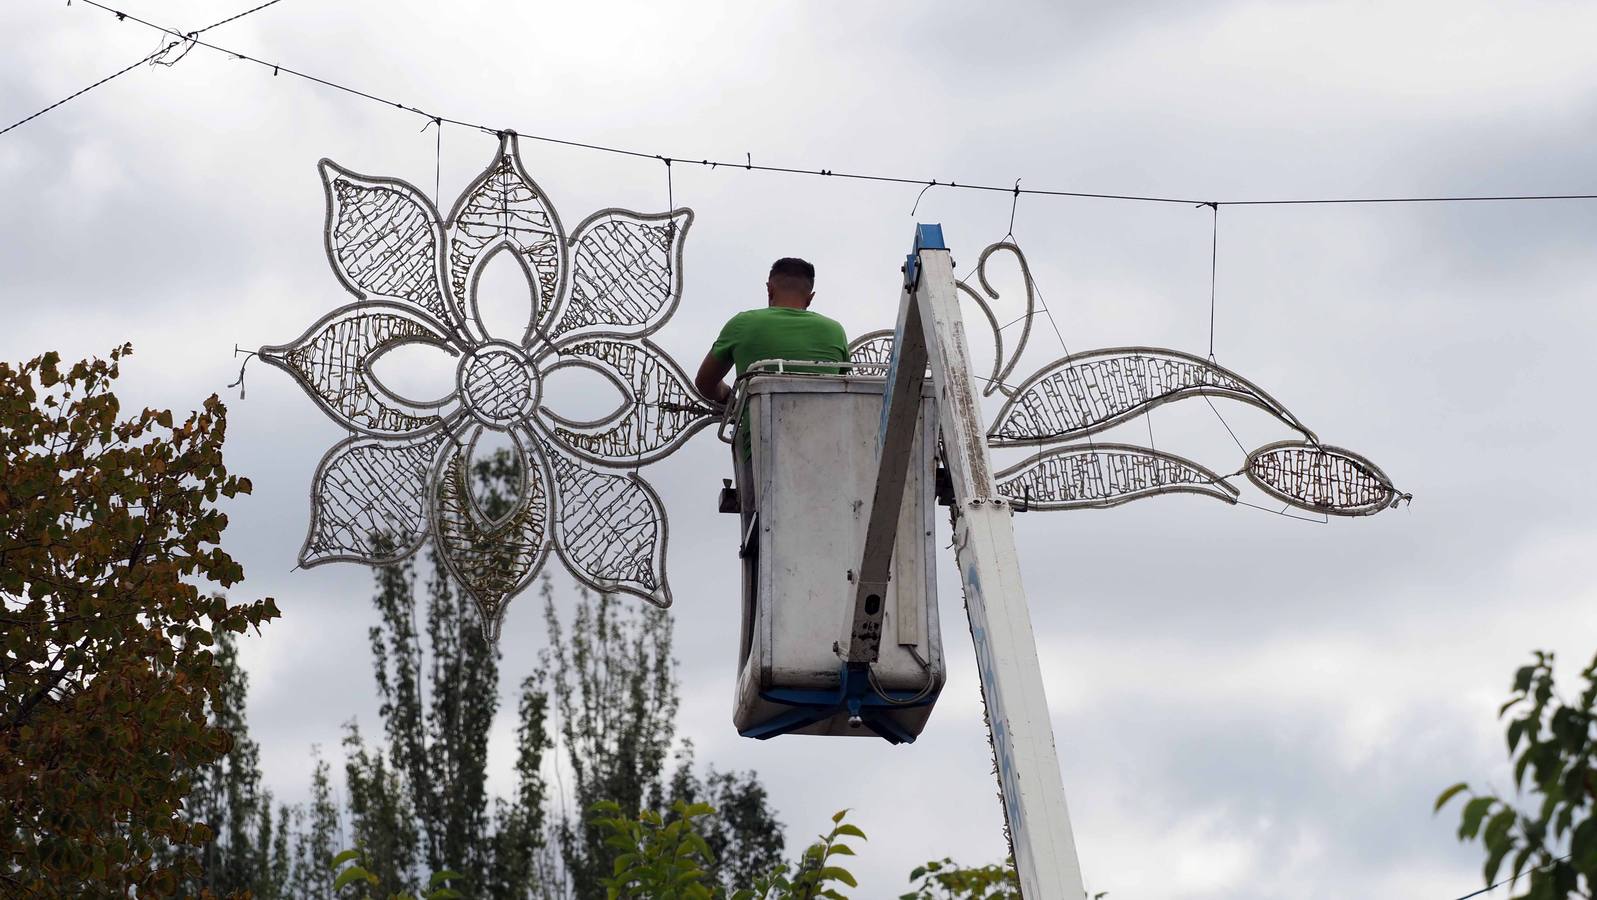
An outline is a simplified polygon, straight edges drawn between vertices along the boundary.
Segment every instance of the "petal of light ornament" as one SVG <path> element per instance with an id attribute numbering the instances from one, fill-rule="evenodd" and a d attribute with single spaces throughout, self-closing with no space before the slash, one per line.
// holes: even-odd
<path id="1" fill-rule="evenodd" d="M 502 619 L 510 600 L 532 581 L 548 556 L 549 544 L 550 493 L 543 464 L 527 452 L 523 440 L 513 432 L 522 473 L 522 495 L 501 518 L 491 519 L 480 509 L 470 487 L 471 444 L 445 452 L 437 468 L 432 499 L 432 521 L 439 551 L 448 570 L 458 579 L 479 610 L 485 637 L 492 643 L 498 640 Z"/>
<path id="2" fill-rule="evenodd" d="M 1100 349 L 1065 357 L 1043 368 L 1020 385 L 1000 410 L 988 432 L 989 443 L 996 447 L 1051 444 L 1096 433 L 1161 404 L 1188 397 L 1205 395 L 1228 398 L 1261 408 L 1312 440 L 1313 435 L 1300 421 L 1270 396 L 1236 373 L 1196 356 L 1169 349 L 1132 347 Z"/>
<path id="3" fill-rule="evenodd" d="M 269 363 L 289 372 L 326 413 L 346 428 L 372 436 L 409 436 L 429 431 L 443 424 L 442 407 L 411 404 L 390 391 L 378 391 L 369 364 L 373 359 L 397 345 L 416 342 L 433 344 L 453 354 L 443 326 L 423 313 L 390 303 L 362 303 L 345 306 L 324 317 L 292 343 L 260 347 L 259 355 Z"/>
<path id="4" fill-rule="evenodd" d="M 373 565 L 397 562 L 415 552 L 427 535 L 427 484 L 446 436 L 439 433 L 402 441 L 356 436 L 336 444 L 321 460 L 313 481 L 311 521 L 299 561 L 305 568 L 332 561 L 353 561 Z"/>
<path id="5" fill-rule="evenodd" d="M 1371 515 L 1411 499 L 1411 495 L 1399 492 L 1381 469 L 1365 457 L 1341 448 L 1298 441 L 1280 441 L 1262 447 L 1249 454 L 1246 467 L 1247 476 L 1260 489 L 1285 503 L 1304 510 L 1339 516 Z"/>
<path id="6" fill-rule="evenodd" d="M 889 328 L 863 334 L 850 343 L 847 349 L 850 362 L 856 365 L 856 372 L 864 371 L 873 374 L 883 372 L 890 363 L 894 344 L 895 332 Z"/>
<path id="7" fill-rule="evenodd" d="M 595 471 L 546 443 L 544 449 L 556 492 L 555 542 L 557 551 L 576 578 L 598 591 L 618 591 L 633 594 L 663 608 L 672 604 L 664 569 L 668 529 L 663 505 L 654 490 L 636 473 L 619 474 Z"/>
<path id="8" fill-rule="evenodd" d="M 440 268 L 442 261 L 443 232 L 436 209 L 424 194 L 403 180 L 364 176 L 323 158 L 319 165 L 326 195 L 327 211 L 324 235 L 327 257 L 337 277 L 351 293 L 363 300 L 377 297 L 412 303 L 457 330 L 461 322 L 441 290 Z"/>
<path id="9" fill-rule="evenodd" d="M 557 314 L 566 279 L 566 240 L 557 214 L 539 186 L 527 174 L 520 159 L 517 139 L 513 132 L 503 134 L 496 157 L 458 198 L 449 218 L 449 244 L 446 267 L 451 303 L 479 341 L 490 338 L 466 313 L 472 309 L 473 274 L 479 257 L 504 244 L 515 251 L 526 269 L 533 274 L 534 331 L 547 333 Z"/>
<path id="10" fill-rule="evenodd" d="M 544 423 L 552 436 L 564 449 L 600 466 L 636 466 L 653 462 L 673 452 L 697 431 L 714 421 L 717 414 L 698 397 L 684 372 L 664 352 L 647 340 L 628 342 L 598 337 L 577 340 L 558 349 L 561 365 L 575 364 L 594 369 L 610 379 L 627 399 L 617 411 L 602 421 L 584 423 L 564 419 L 545 406 L 539 411 L 552 422 Z"/>
<path id="11" fill-rule="evenodd" d="M 1130 445 L 1100 443 L 1092 446 L 1073 446 L 1053 449 L 995 474 L 999 494 L 1032 510 L 1061 510 L 1112 507 L 1148 496 L 1180 492 L 1204 494 L 1235 504 L 1239 491 L 1205 466 L 1172 454 Z"/>
<path id="12" fill-rule="evenodd" d="M 600 210 L 579 225 L 572 236 L 572 268 L 570 288 L 560 319 L 550 332 L 552 339 L 562 339 L 573 332 L 598 330 L 617 337 L 643 337 L 659 329 L 672 316 L 680 301 L 683 282 L 683 246 L 694 216 L 691 210 L 683 208 L 660 214 L 643 214 L 621 209 Z"/>

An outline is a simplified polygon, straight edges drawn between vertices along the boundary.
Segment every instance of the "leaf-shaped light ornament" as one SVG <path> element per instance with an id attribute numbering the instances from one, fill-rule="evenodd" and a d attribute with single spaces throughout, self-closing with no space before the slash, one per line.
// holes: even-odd
<path id="1" fill-rule="evenodd" d="M 384 353 L 404 344 L 418 343 L 433 346 L 446 353 L 454 353 L 443 326 L 422 311 L 385 302 L 348 305 L 328 315 L 290 344 L 265 346 L 258 351 L 263 360 L 290 373 L 311 398 L 333 419 L 350 431 L 375 437 L 405 437 L 430 432 L 444 425 L 449 402 L 422 404 L 406 401 L 395 392 L 382 388 L 370 364 Z"/>
<path id="2" fill-rule="evenodd" d="M 630 593 L 663 608 L 671 605 L 672 599 L 665 577 L 664 562 L 668 531 L 663 505 L 651 486 L 635 474 L 598 471 L 576 460 L 553 454 L 549 456 L 560 505 L 555 526 L 556 548 L 572 573 L 595 590 Z"/>
<path id="3" fill-rule="evenodd" d="M 1200 464 L 1173 454 L 1130 445 L 1100 443 L 1095 445 L 1054 448 L 996 473 L 997 491 L 1022 510 L 1060 510 L 1113 507 L 1148 496 L 1172 493 L 1197 493 L 1235 504 L 1239 492 L 1218 475 Z"/>
<path id="4" fill-rule="evenodd" d="M 340 559 L 375 565 L 397 562 L 412 554 L 428 535 L 426 489 L 435 461 L 446 439 L 439 433 L 401 442 L 355 435 L 337 445 L 323 457 L 314 478 L 313 496 L 317 498 L 300 561 L 307 566 Z"/>
<path id="5" fill-rule="evenodd" d="M 527 344 L 534 332 L 547 332 L 555 320 L 566 285 L 567 242 L 558 215 L 540 187 L 527 174 L 521 162 L 516 135 L 507 132 L 493 161 L 464 191 L 450 212 L 448 251 L 446 255 L 447 295 L 478 341 L 492 337 L 477 310 L 477 280 L 490 258 L 501 248 L 511 249 L 522 267 L 532 275 L 533 305 L 525 335 L 497 335 Z"/>
<path id="6" fill-rule="evenodd" d="M 1204 395 L 1235 400 L 1263 409 L 1310 439 L 1314 436 L 1299 420 L 1264 391 L 1232 371 L 1194 355 L 1162 348 L 1129 347 L 1094 350 L 1065 357 L 1045 367 L 1021 384 L 999 412 L 988 432 L 989 443 L 995 447 L 1046 445 L 1084 437 L 1113 426 L 1157 406 L 1180 399 Z"/>
<path id="7" fill-rule="evenodd" d="M 416 188 L 400 180 L 362 176 L 324 158 L 319 165 L 326 195 L 327 213 L 324 235 L 327 256 L 336 276 L 353 295 L 362 300 L 388 298 L 412 304 L 455 329 L 461 324 L 454 314 L 456 307 L 446 301 L 438 275 L 444 241 L 442 225 L 430 200 Z"/>
<path id="8" fill-rule="evenodd" d="M 683 278 L 682 254 L 685 238 L 694 218 L 691 210 L 681 209 L 662 214 L 644 215 L 621 209 L 607 209 L 594 214 L 578 226 L 573 237 L 573 281 L 556 330 L 564 336 L 592 330 L 639 339 L 658 330 L 674 313 L 680 301 Z"/>
<path id="9" fill-rule="evenodd" d="M 503 514 L 496 518 L 482 508 L 470 487 L 470 462 L 477 454 L 471 445 L 443 456 L 432 507 L 433 527 L 445 565 L 472 597 L 481 615 L 485 636 L 496 642 L 505 608 L 510 599 L 526 587 L 541 568 L 549 550 L 550 516 L 549 495 L 541 462 L 527 453 L 517 440 L 514 454 L 521 494 L 509 499 Z"/>
<path id="10" fill-rule="evenodd" d="M 850 343 L 847 349 L 849 361 L 854 365 L 853 371 L 862 374 L 882 374 L 890 363 L 894 344 L 894 331 L 889 329 L 870 332 L 860 336 Z"/>
<path id="11" fill-rule="evenodd" d="M 667 455 L 712 421 L 713 409 L 702 402 L 682 369 L 648 340 L 633 343 L 607 338 L 590 338 L 560 348 L 558 365 L 581 365 L 601 373 L 619 389 L 625 399 L 620 408 L 601 421 L 584 423 L 566 420 L 549 408 L 544 411 L 553 421 L 551 429 L 568 450 L 599 465 L 643 465 Z"/>
<path id="12" fill-rule="evenodd" d="M 693 217 L 687 208 L 649 214 L 607 208 L 583 221 L 569 240 L 553 205 L 523 167 L 515 134 L 505 133 L 492 160 L 443 217 L 421 191 L 401 180 L 364 176 L 324 160 L 321 166 L 327 205 L 324 233 L 329 264 L 355 301 L 329 314 L 291 344 L 261 348 L 263 358 L 288 371 L 331 418 L 355 435 L 330 449 L 316 472 L 310 532 L 300 558 L 306 567 L 338 559 L 387 564 L 413 554 L 430 532 L 446 565 L 480 609 L 486 634 L 495 638 L 507 602 L 534 578 L 553 548 L 580 579 L 599 589 L 631 592 L 662 606 L 670 603 L 665 571 L 666 525 L 659 498 L 635 469 L 669 455 L 715 416 L 677 364 L 646 336 L 664 326 L 681 299 L 683 242 Z M 438 401 L 416 404 L 383 384 L 371 365 L 378 357 L 404 344 L 422 344 L 455 359 L 455 390 Z M 532 301 L 525 327 L 514 334 L 492 334 L 479 311 L 477 292 L 482 273 L 501 254 L 510 254 L 527 280 Z M 478 506 L 469 487 L 476 444 L 487 430 L 509 435 L 519 495 L 508 512 L 496 519 Z M 621 392 L 623 403 L 600 421 L 578 422 L 559 417 L 560 400 L 544 389 L 547 372 L 566 365 L 587 368 L 609 380 Z"/>
<path id="13" fill-rule="evenodd" d="M 1250 480 L 1263 491 L 1289 505 L 1308 511 L 1341 516 L 1371 515 L 1411 499 L 1410 495 L 1397 490 L 1386 474 L 1370 460 L 1349 450 L 1301 441 L 1279 441 L 1260 448 L 1248 455 L 1246 472 Z"/>

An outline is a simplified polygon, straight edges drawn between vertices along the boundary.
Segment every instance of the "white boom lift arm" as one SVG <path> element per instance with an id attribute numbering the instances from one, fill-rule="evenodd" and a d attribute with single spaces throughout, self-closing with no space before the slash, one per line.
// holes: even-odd
<path id="1" fill-rule="evenodd" d="M 923 382 L 929 369 L 938 408 L 943 460 L 953 487 L 954 541 L 1011 844 L 1023 894 L 1029 900 L 1080 900 L 1085 894 L 1069 818 L 1037 651 L 1020 575 L 1009 501 L 998 494 L 992 473 L 979 398 L 971 373 L 952 261 L 939 225 L 919 224 L 907 263 L 878 436 L 878 470 L 855 587 L 855 602 L 848 642 L 839 650 L 849 668 L 861 675 L 877 658 L 882 631 L 884 603 Z"/>

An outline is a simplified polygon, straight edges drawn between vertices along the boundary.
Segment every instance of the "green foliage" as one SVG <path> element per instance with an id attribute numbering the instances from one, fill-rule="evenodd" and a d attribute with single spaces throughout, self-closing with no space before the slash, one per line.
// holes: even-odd
<path id="1" fill-rule="evenodd" d="M 377 569 L 373 602 L 380 620 L 368 633 L 385 740 L 381 746 L 370 746 L 351 725 L 345 742 L 350 826 L 369 866 L 385 884 L 404 886 L 421 865 L 436 871 L 456 865 L 485 875 L 476 888 L 478 897 L 512 900 L 541 896 L 543 884 L 551 880 L 545 813 L 547 788 L 541 771 L 549 742 L 546 723 L 548 700 L 543 680 L 536 676 L 523 680 L 517 709 L 516 790 L 510 799 L 490 799 L 487 789 L 488 735 L 498 711 L 498 651 L 483 639 L 478 618 L 435 553 L 428 553 L 430 574 L 423 588 L 410 561 Z M 473 466 L 474 489 L 487 515 L 500 515 L 511 505 L 520 477 L 507 452 Z"/>
<path id="2" fill-rule="evenodd" d="M 819 898 L 844 898 L 833 885 L 858 886 L 853 874 L 835 858 L 855 855 L 852 846 L 843 842 L 845 838 L 866 839 L 857 827 L 844 821 L 846 810 L 833 815 L 833 828 L 806 849 L 794 867 L 781 863 L 743 888 L 726 888 L 713 876 L 714 859 L 709 845 L 698 829 L 716 812 L 710 805 L 675 801 L 668 818 L 651 809 L 629 817 L 616 802 L 602 801 L 590 809 L 594 826 L 614 853 L 611 874 L 602 880 L 607 900 L 643 900 L 647 898 L 678 900 L 815 900 Z"/>
<path id="3" fill-rule="evenodd" d="M 593 806 L 594 821 L 608 846 L 614 849 L 613 875 L 602 880 L 609 900 L 641 898 L 682 898 L 686 900 L 709 900 L 716 895 L 708 870 L 712 858 L 709 846 L 695 828 L 695 819 L 710 814 L 713 810 L 705 804 L 687 804 L 679 801 L 671 807 L 673 815 L 667 821 L 655 810 L 644 811 L 635 818 L 626 817 L 617 803 L 605 801 Z"/>
<path id="4" fill-rule="evenodd" d="M 251 490 L 248 480 L 229 475 L 222 461 L 226 410 L 214 394 L 186 418 L 151 408 L 125 419 L 111 385 L 131 347 L 123 345 L 109 356 L 63 366 L 54 352 L 15 367 L 0 362 L 0 797 L 6 798 L 6 823 L 0 830 L 0 884 L 7 892 L 49 896 L 137 892 L 142 898 L 170 894 L 200 870 L 191 850 L 211 841 L 213 832 L 183 807 L 191 786 L 184 774 L 213 762 L 231 750 L 233 737 L 207 720 L 208 707 L 221 703 L 222 675 L 211 647 L 218 631 L 241 633 L 278 616 L 271 599 L 236 605 L 201 590 L 209 583 L 228 588 L 243 579 L 242 568 L 218 546 L 227 521 L 216 502 Z"/>
<path id="5" fill-rule="evenodd" d="M 357 726 L 352 722 L 346 725 L 345 748 L 345 772 L 350 828 L 355 844 L 362 847 L 366 865 L 383 884 L 407 886 L 418 861 L 419 823 L 412 814 L 402 774 L 396 767 L 391 766 L 380 748 L 367 748 Z"/>
<path id="6" fill-rule="evenodd" d="M 1515 896 L 1535 900 L 1592 896 L 1597 886 L 1597 818 L 1592 814 L 1597 795 L 1597 774 L 1593 768 L 1593 753 L 1597 748 L 1597 719 L 1593 719 L 1597 696 L 1597 658 L 1581 673 L 1586 685 L 1575 704 L 1566 703 L 1555 695 L 1552 654 L 1538 651 L 1533 663 L 1516 671 L 1511 698 L 1500 708 L 1500 717 L 1509 719 L 1506 735 L 1508 755 L 1514 759 L 1515 791 L 1540 796 L 1534 812 L 1522 811 L 1493 793 L 1477 794 L 1465 783 L 1454 784 L 1439 795 L 1434 808 L 1439 811 L 1455 798 L 1464 798 L 1458 832 L 1461 841 L 1479 840 L 1487 854 L 1483 872 L 1487 884 L 1495 883 L 1505 861 L 1509 862 L 1508 874 L 1517 888 L 1523 876 L 1525 892 Z"/>
<path id="7" fill-rule="evenodd" d="M 325 877 L 324 862 L 331 857 L 341 838 L 339 814 L 340 808 L 332 789 L 329 764 L 320 755 L 319 748 L 312 748 L 315 759 L 311 788 L 311 797 L 308 809 L 290 809 L 295 816 L 290 872 L 285 890 L 278 895 L 260 895 L 259 900 L 273 900 L 276 896 L 298 900 L 332 900 L 333 894 L 330 882 Z"/>
<path id="8" fill-rule="evenodd" d="M 756 885 L 753 890 L 735 893 L 732 900 L 764 900 L 768 898 L 793 898 L 797 900 L 812 900 L 817 897 L 841 900 L 846 897 L 830 885 L 837 883 L 857 888 L 856 880 L 849 870 L 834 861 L 834 857 L 856 855 L 853 846 L 842 842 L 844 838 L 867 839 L 864 833 L 854 825 L 844 822 L 847 811 L 843 809 L 832 816 L 833 828 L 804 850 L 789 880 L 785 866 L 779 868 L 768 880 Z"/>
<path id="9" fill-rule="evenodd" d="M 192 788 L 185 805 L 195 820 L 208 824 L 216 838 L 197 851 L 202 874 L 183 889 L 207 891 L 220 895 L 248 892 L 255 897 L 274 897 L 286 895 L 291 868 L 290 837 L 297 811 L 281 806 L 274 815 L 271 793 L 262 787 L 258 744 L 251 739 L 244 711 L 249 679 L 238 659 L 237 636 L 225 631 L 216 634 L 215 658 L 222 675 L 220 689 L 210 708 L 210 723 L 233 736 L 232 748 L 218 761 L 195 769 L 190 776 Z"/>
<path id="10" fill-rule="evenodd" d="M 551 681 L 563 744 L 573 777 L 577 816 L 563 817 L 556 827 L 566 873 L 577 900 L 598 900 L 605 896 L 603 882 L 611 874 L 613 853 L 591 815 L 594 805 L 608 800 L 628 818 L 664 807 L 664 771 L 674 733 L 679 700 L 671 655 L 671 618 L 658 610 L 624 611 L 615 595 L 581 593 L 569 629 L 564 626 L 555 610 L 551 585 L 546 578 L 542 586 L 550 647 L 541 655 L 540 670 Z"/>
<path id="11" fill-rule="evenodd" d="M 960 867 L 948 857 L 918 866 L 908 875 L 914 891 L 901 895 L 900 900 L 1021 900 L 1019 879 L 1012 862 L 975 867 Z"/>
<path id="12" fill-rule="evenodd" d="M 386 893 L 382 889 L 383 880 L 365 865 L 363 853 L 357 849 L 349 849 L 332 856 L 329 865 L 332 875 L 331 888 L 336 895 L 354 900 L 462 900 L 465 896 L 453 887 L 466 879 L 462 874 L 451 870 L 436 870 L 428 879 L 426 888 L 419 896 L 405 891 Z"/>

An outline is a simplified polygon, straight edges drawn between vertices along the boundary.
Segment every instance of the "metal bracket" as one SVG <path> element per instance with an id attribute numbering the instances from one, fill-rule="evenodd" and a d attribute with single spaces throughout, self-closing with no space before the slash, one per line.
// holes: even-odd
<path id="1" fill-rule="evenodd" d="M 930 249 L 947 250 L 940 224 L 920 223 L 916 227 L 915 237 L 911 252 L 907 256 L 904 269 L 906 289 L 912 292 L 918 282 L 918 256 L 920 251 Z"/>

